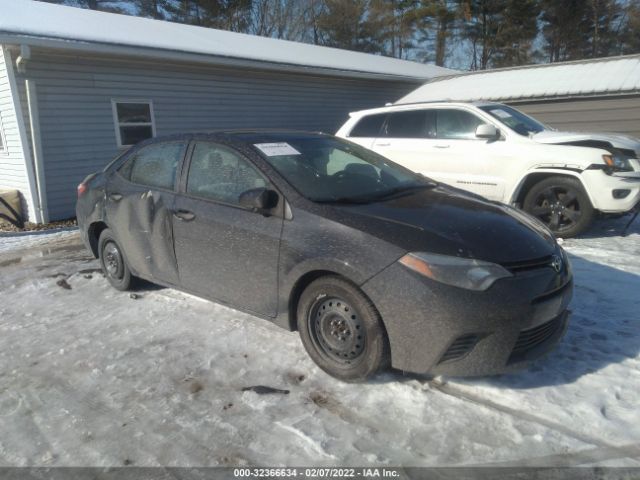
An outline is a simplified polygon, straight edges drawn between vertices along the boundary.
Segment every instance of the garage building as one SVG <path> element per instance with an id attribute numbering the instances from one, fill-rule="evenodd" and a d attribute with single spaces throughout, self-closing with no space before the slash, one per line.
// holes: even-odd
<path id="1" fill-rule="evenodd" d="M 399 98 L 431 78 L 453 72 L 440 67 L 384 57 L 262 37 L 23 0 L 0 0 L 0 187 L 20 190 L 28 220 L 45 222 L 74 216 L 76 185 L 87 175 L 103 167 L 120 151 L 145 138 L 177 132 L 226 128 L 278 127 L 334 132 L 345 120 L 349 111 L 378 106 Z"/>
<path id="2" fill-rule="evenodd" d="M 397 102 L 402 103 L 449 100 L 454 101 L 494 101 L 509 104 L 531 115 L 549 126 L 563 130 L 614 132 L 640 137 L 640 55 L 630 55 L 590 60 L 558 63 L 464 73 L 434 79 Z"/>

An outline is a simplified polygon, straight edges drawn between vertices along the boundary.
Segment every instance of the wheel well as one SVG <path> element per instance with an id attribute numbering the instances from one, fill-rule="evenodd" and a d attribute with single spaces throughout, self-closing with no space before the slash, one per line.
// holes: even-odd
<path id="1" fill-rule="evenodd" d="M 289 298 L 289 325 L 291 331 L 297 331 L 297 306 L 300 298 L 303 292 L 307 287 L 310 284 L 317 279 L 326 276 L 336 276 L 350 282 L 349 279 L 335 272 L 326 270 L 314 270 L 306 273 L 296 281 Z"/>
<path id="2" fill-rule="evenodd" d="M 532 173 L 527 176 L 523 181 L 514 199 L 512 199 L 512 203 L 517 204 L 521 209 L 524 204 L 524 200 L 531 187 L 537 183 L 547 178 L 560 176 L 570 178 L 576 178 L 572 175 L 567 175 L 560 172 L 543 172 L 539 173 Z"/>
<path id="3" fill-rule="evenodd" d="M 88 229 L 88 238 L 91 250 L 95 258 L 98 258 L 98 242 L 101 234 L 108 226 L 103 221 L 91 223 Z"/>

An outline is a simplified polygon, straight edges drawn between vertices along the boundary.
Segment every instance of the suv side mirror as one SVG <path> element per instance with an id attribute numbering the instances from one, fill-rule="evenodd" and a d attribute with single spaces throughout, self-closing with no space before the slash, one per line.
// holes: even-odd
<path id="1" fill-rule="evenodd" d="M 272 209 L 278 204 L 278 194 L 273 190 L 265 188 L 256 188 L 245 191 L 239 195 L 239 204 L 244 207 L 256 212 L 260 212 Z"/>
<path id="2" fill-rule="evenodd" d="M 488 124 L 480 124 L 476 129 L 475 134 L 476 138 L 485 139 L 497 139 L 499 135 L 499 131 L 497 130 L 495 126 Z"/>

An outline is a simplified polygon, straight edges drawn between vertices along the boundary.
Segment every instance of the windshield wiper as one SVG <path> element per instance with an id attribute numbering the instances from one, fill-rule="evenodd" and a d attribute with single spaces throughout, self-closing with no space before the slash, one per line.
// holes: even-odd
<path id="1" fill-rule="evenodd" d="M 313 200 L 317 203 L 342 204 L 363 204 L 372 203 L 379 200 L 395 196 L 402 193 L 407 193 L 412 191 L 430 188 L 435 188 L 438 184 L 434 182 L 429 182 L 429 183 L 399 186 L 393 188 L 379 194 L 374 194 L 349 197 L 341 197 Z"/>
<path id="2" fill-rule="evenodd" d="M 397 194 L 409 193 L 416 190 L 429 189 L 437 187 L 437 183 L 433 182 L 428 183 L 415 185 L 408 185 L 395 187 L 380 194 L 374 197 L 376 201 L 377 200 L 384 199 L 392 197 L 399 195 Z"/>
<path id="3" fill-rule="evenodd" d="M 317 203 L 338 204 L 363 204 L 370 203 L 376 199 L 369 196 L 365 197 L 361 197 L 342 197 L 323 199 L 313 200 Z"/>

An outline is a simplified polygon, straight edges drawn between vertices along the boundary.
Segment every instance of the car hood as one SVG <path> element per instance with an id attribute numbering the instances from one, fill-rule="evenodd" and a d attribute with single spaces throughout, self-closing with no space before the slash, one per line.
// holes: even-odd
<path id="1" fill-rule="evenodd" d="M 640 141 L 632 137 L 618 134 L 591 133 L 589 132 L 572 132 L 545 130 L 535 134 L 531 137 L 534 141 L 546 144 L 559 144 L 571 142 L 593 140 L 606 142 L 610 143 L 613 147 L 632 150 L 640 155 Z"/>
<path id="2" fill-rule="evenodd" d="M 481 197 L 469 194 L 460 190 L 440 185 L 436 188 L 420 190 L 414 193 L 375 203 L 337 207 L 341 214 L 340 221 L 365 232 L 383 239 L 408 251 L 420 251 L 483 260 L 506 265 L 540 259 L 554 253 L 557 248 L 555 239 L 546 227 L 528 215 L 505 205 L 485 200 Z"/>

